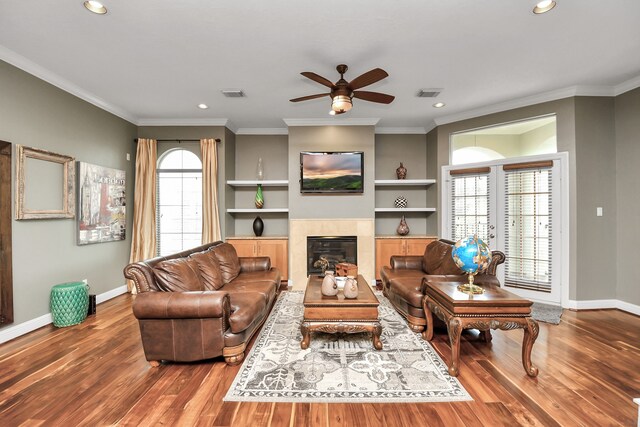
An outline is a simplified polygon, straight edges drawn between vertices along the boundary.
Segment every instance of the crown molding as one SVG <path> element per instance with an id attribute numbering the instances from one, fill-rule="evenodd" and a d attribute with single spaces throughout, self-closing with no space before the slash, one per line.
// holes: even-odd
<path id="1" fill-rule="evenodd" d="M 215 119 L 212 118 L 208 119 L 140 119 L 137 123 L 138 126 L 214 126 L 229 127 L 230 123 L 228 119 L 224 118 Z"/>
<path id="2" fill-rule="evenodd" d="M 427 131 L 424 127 L 375 127 L 375 134 L 415 134 L 426 135 Z"/>
<path id="3" fill-rule="evenodd" d="M 236 135 L 288 135 L 288 128 L 239 128 L 236 133 Z"/>
<path id="4" fill-rule="evenodd" d="M 133 124 L 137 124 L 137 117 L 127 111 L 109 103 L 93 94 L 83 89 L 63 78 L 5 47 L 0 44 L 0 59 L 60 89 L 85 101 L 95 106 L 127 121 Z"/>
<path id="5" fill-rule="evenodd" d="M 379 122 L 380 118 L 325 118 L 319 119 L 309 118 L 307 119 L 283 119 L 283 120 L 287 126 L 374 126 Z"/>
<path id="6" fill-rule="evenodd" d="M 619 84 L 615 86 L 614 91 L 615 96 L 617 96 L 629 91 L 637 88 L 640 87 L 640 76 L 636 77 Z"/>

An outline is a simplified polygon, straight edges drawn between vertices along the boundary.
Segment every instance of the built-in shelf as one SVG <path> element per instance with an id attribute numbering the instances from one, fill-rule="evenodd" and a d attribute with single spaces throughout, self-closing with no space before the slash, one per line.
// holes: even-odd
<path id="1" fill-rule="evenodd" d="M 375 186 L 428 186 L 436 183 L 436 179 L 408 179 L 400 180 L 396 179 L 386 180 L 382 179 L 378 179 L 374 181 Z"/>
<path id="2" fill-rule="evenodd" d="M 375 208 L 375 212 L 435 212 L 437 208 L 433 208 L 426 207 L 422 208 Z"/>
<path id="3" fill-rule="evenodd" d="M 289 180 L 228 180 L 227 184 L 233 187 L 258 186 L 256 185 L 261 184 L 265 187 L 269 186 L 286 187 L 289 185 Z"/>
<path id="4" fill-rule="evenodd" d="M 266 208 L 262 209 L 250 208 L 231 208 L 226 210 L 227 213 L 288 213 L 290 209 L 286 208 Z"/>

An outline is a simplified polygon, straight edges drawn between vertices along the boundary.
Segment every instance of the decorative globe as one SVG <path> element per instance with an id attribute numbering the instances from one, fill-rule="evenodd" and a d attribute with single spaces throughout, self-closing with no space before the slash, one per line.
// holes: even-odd
<path id="1" fill-rule="evenodd" d="M 475 235 L 461 239 L 456 242 L 452 252 L 453 259 L 457 266 L 468 274 L 475 274 L 483 272 L 489 265 L 491 258 L 491 252 L 486 244 Z"/>

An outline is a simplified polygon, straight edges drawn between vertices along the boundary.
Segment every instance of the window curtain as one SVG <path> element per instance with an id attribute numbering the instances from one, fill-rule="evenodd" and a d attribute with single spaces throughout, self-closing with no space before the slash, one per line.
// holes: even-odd
<path id="1" fill-rule="evenodd" d="M 217 144 L 217 139 L 201 139 L 200 142 L 202 158 L 202 188 L 203 192 L 202 203 L 203 208 L 202 217 L 202 243 L 204 244 L 220 240 L 221 238 L 219 213 L 218 208 L 218 167 Z"/>
<path id="2" fill-rule="evenodd" d="M 157 144 L 156 140 L 139 138 L 137 143 L 134 203 L 134 214 L 130 262 L 135 262 L 155 257 L 156 253 L 156 178 Z M 136 293 L 136 288 L 132 282 L 128 281 L 129 292 Z"/>

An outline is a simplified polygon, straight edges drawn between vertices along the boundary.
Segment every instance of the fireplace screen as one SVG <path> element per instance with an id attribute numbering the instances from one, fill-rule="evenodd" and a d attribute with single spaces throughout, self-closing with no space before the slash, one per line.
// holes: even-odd
<path id="1" fill-rule="evenodd" d="M 307 275 L 319 275 L 323 273 L 323 266 L 326 266 L 324 270 L 335 270 L 336 263 L 347 262 L 357 265 L 357 236 L 345 236 L 329 237 L 309 236 L 307 239 Z"/>

